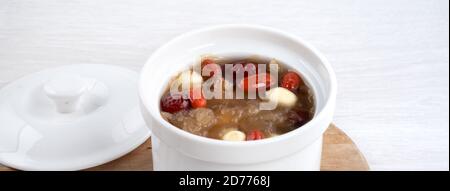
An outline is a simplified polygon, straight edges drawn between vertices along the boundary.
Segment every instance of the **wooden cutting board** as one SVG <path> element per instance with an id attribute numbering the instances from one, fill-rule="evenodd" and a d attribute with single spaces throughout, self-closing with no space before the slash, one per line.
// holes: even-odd
<path id="1" fill-rule="evenodd" d="M 321 166 L 321 170 L 326 171 L 365 171 L 369 170 L 369 166 L 365 158 L 351 139 L 342 131 L 332 124 L 331 124 L 324 134 L 322 157 Z M 88 169 L 86 170 L 93 171 L 152 171 L 152 160 L 151 143 L 149 139 L 135 150 L 125 156 L 103 165 Z M 8 171 L 13 169 L 0 165 L 0 171 Z"/>
<path id="2" fill-rule="evenodd" d="M 360 151 L 356 145 L 343 131 L 338 128 L 333 124 L 331 124 L 324 134 L 322 153 L 321 170 L 324 171 L 366 171 L 370 170 L 369 166 L 364 156 Z"/>

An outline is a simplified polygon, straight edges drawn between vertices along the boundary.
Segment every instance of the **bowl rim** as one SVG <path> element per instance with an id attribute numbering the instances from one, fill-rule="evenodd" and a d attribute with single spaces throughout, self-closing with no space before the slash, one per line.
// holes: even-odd
<path id="1" fill-rule="evenodd" d="M 202 28 L 184 33 L 167 42 L 153 52 L 141 70 L 139 81 L 139 96 L 146 112 L 150 114 L 153 121 L 156 121 L 170 131 L 178 136 L 181 136 L 190 140 L 204 144 L 234 147 L 250 147 L 252 146 L 269 144 L 282 141 L 293 136 L 299 136 L 314 127 L 314 124 L 320 119 L 324 119 L 327 110 L 334 109 L 335 100 L 337 92 L 337 82 L 335 73 L 325 56 L 311 45 L 302 39 L 292 34 L 281 30 L 266 26 L 250 24 L 221 24 Z M 237 142 L 218 140 L 193 134 L 178 128 L 162 118 L 161 114 L 159 113 L 160 108 L 156 114 L 151 108 L 151 102 L 145 100 L 147 93 L 144 80 L 144 76 L 149 67 L 152 67 L 151 63 L 166 49 L 169 47 L 185 38 L 207 32 L 226 29 L 237 29 L 258 30 L 262 32 L 267 32 L 290 40 L 301 45 L 315 56 L 316 56 L 324 68 L 329 78 L 330 88 L 329 93 L 324 103 L 324 107 L 321 108 L 311 120 L 300 128 L 278 136 L 254 141 L 241 141 Z"/>

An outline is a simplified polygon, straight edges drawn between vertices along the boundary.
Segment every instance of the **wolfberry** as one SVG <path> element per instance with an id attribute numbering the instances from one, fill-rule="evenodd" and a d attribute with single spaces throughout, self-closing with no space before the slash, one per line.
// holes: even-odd
<path id="1" fill-rule="evenodd" d="M 259 140 L 264 138 L 264 134 L 260 131 L 259 130 L 256 130 L 249 132 L 246 137 L 247 142 L 248 141 Z"/>
<path id="2" fill-rule="evenodd" d="M 297 90 L 302 82 L 302 81 L 300 77 L 297 73 L 293 72 L 287 72 L 283 77 L 281 82 L 281 86 L 289 90 L 293 91 Z"/>
<path id="3" fill-rule="evenodd" d="M 203 97 L 201 89 L 194 89 L 190 91 L 190 99 L 191 107 L 193 108 L 197 108 L 206 107 L 207 102 L 205 98 Z"/>

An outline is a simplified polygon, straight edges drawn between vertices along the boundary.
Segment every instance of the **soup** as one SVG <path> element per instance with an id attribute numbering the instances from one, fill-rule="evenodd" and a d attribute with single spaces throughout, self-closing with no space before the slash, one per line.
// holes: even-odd
<path id="1" fill-rule="evenodd" d="M 228 141 L 253 141 L 277 136 L 299 128 L 312 119 L 315 106 L 313 93 L 307 83 L 299 72 L 274 59 L 259 57 L 218 57 L 208 56 L 202 58 L 200 62 L 171 79 L 161 99 L 160 105 L 162 117 L 174 126 L 191 133 L 210 138 Z"/>

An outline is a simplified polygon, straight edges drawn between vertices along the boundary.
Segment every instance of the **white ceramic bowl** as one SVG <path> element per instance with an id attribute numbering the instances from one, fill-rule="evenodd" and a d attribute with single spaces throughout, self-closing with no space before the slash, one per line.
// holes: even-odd
<path id="1" fill-rule="evenodd" d="M 284 32 L 267 27 L 250 25 L 220 25 L 190 32 L 177 37 L 166 44 L 153 53 L 142 70 L 139 85 L 142 112 L 147 124 L 152 131 L 153 159 L 154 170 L 319 170 L 322 146 L 322 134 L 331 122 L 334 111 L 337 85 L 334 72 L 324 57 L 311 46 L 299 38 Z M 160 114 L 160 98 L 170 79 L 200 56 L 205 54 L 222 55 L 231 53 L 244 53 L 260 55 L 275 58 L 299 71 L 310 85 L 314 93 L 316 101 L 316 112 L 314 118 L 304 126 L 288 133 L 272 138 L 249 142 L 231 142 L 216 140 L 195 135 L 182 130 L 172 125 L 163 119 Z"/>

